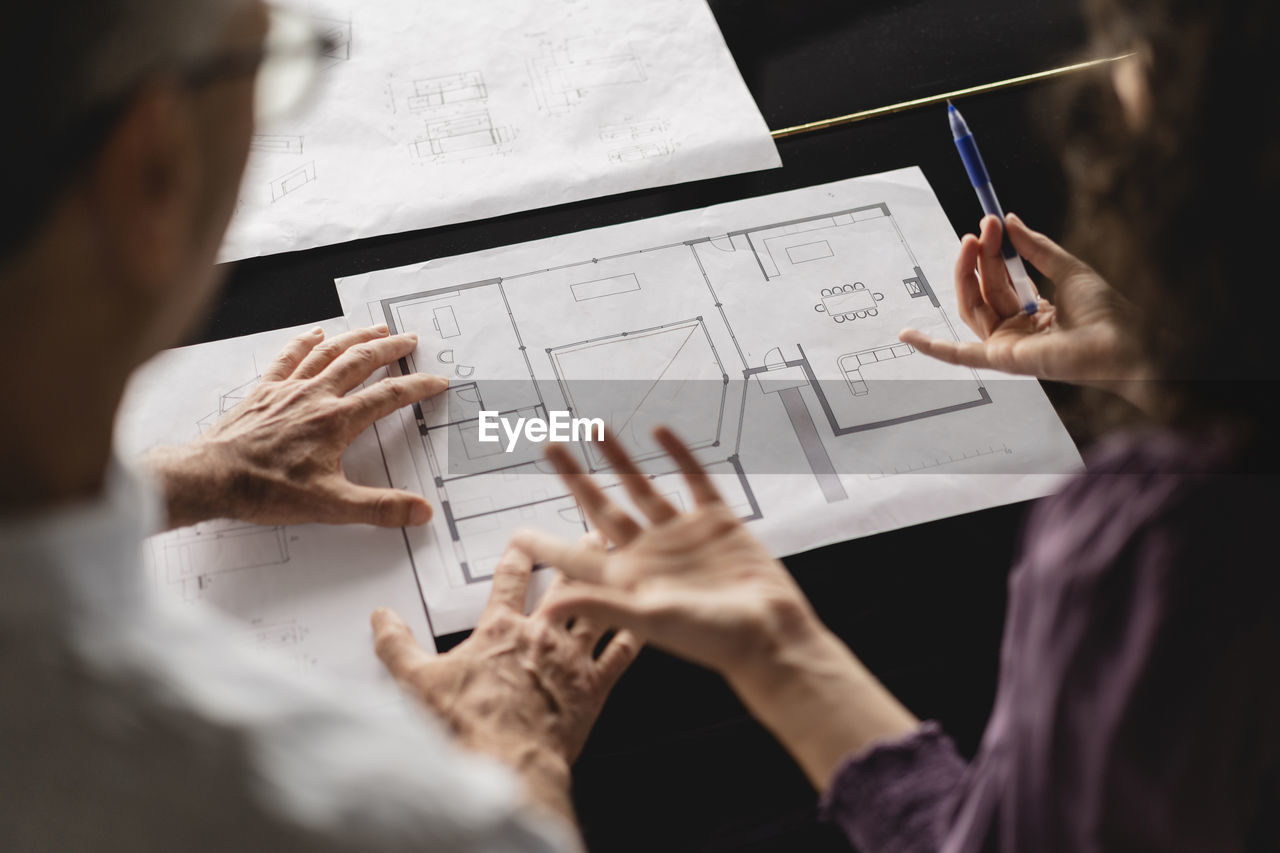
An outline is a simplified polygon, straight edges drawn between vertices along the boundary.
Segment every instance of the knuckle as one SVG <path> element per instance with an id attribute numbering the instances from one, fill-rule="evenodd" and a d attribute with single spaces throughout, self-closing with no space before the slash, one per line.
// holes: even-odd
<path id="1" fill-rule="evenodd" d="M 402 679 L 416 686 L 425 693 L 429 690 L 430 662 L 419 661 L 403 667 Z"/>
<path id="2" fill-rule="evenodd" d="M 317 345 L 314 351 L 322 357 L 329 359 L 335 358 L 342 353 L 343 348 L 341 343 L 334 341 L 328 341 Z"/>
<path id="3" fill-rule="evenodd" d="M 506 610 L 502 610 L 491 615 L 480 628 L 483 635 L 490 640 L 503 640 L 517 630 L 519 621 L 515 614 Z"/>
<path id="4" fill-rule="evenodd" d="M 495 568 L 495 572 L 500 571 L 505 573 L 518 574 L 523 574 L 526 570 L 526 562 L 522 555 L 514 549 L 508 549 L 500 558 Z"/>
<path id="5" fill-rule="evenodd" d="M 623 635 L 615 635 L 613 642 L 619 653 L 624 655 L 629 658 L 633 658 L 638 655 L 642 647 L 640 640 L 634 636 L 629 634 Z"/>
<path id="6" fill-rule="evenodd" d="M 602 508 L 602 513 L 606 520 L 612 525 L 618 527 L 626 527 L 633 523 L 629 515 L 621 509 L 611 504 Z"/>
<path id="7" fill-rule="evenodd" d="M 399 520 L 400 512 L 400 504 L 395 495 L 383 493 L 377 496 L 373 503 L 373 513 L 376 519 L 386 524 L 394 524 Z"/>
<path id="8" fill-rule="evenodd" d="M 401 648 L 407 637 L 407 633 L 402 626 L 397 625 L 383 629 L 375 641 L 375 651 L 379 658 L 386 659 L 392 657 L 397 650 Z"/>
<path id="9" fill-rule="evenodd" d="M 500 558 L 496 567 L 505 571 L 518 573 L 523 571 L 524 565 L 520 555 L 512 550 L 507 550 Z"/>
<path id="10" fill-rule="evenodd" d="M 475 700 L 471 712 L 477 719 L 489 719 L 502 710 L 501 705 L 495 696 L 490 694 L 482 696 Z"/>
<path id="11" fill-rule="evenodd" d="M 540 621 L 532 621 L 528 628 L 528 638 L 531 648 L 536 652 L 543 655 L 549 654 L 555 650 L 559 644 L 559 639 L 548 623 Z"/>
<path id="12" fill-rule="evenodd" d="M 411 401 L 412 394 L 402 377 L 390 377 L 379 381 L 378 386 L 378 393 L 389 402 L 401 405 L 406 404 Z"/>
<path id="13" fill-rule="evenodd" d="M 369 343 L 364 343 L 351 348 L 348 352 L 351 361 L 358 366 L 367 366 L 378 363 L 379 355 L 376 345 Z"/>

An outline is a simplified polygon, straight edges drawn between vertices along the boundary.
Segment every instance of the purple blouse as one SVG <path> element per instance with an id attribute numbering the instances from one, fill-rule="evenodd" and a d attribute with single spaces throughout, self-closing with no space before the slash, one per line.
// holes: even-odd
<path id="1" fill-rule="evenodd" d="M 906 738 L 882 742 L 844 760 L 821 806 L 863 853 L 934 851 L 1280 851 L 1280 569 L 1270 525 L 1280 526 L 1278 476 L 1241 473 L 1224 447 L 1163 432 L 1112 439 L 1090 456 L 1089 471 L 1037 507 L 1028 523 L 1023 554 L 1012 575 L 997 698 L 978 755 L 967 763 L 936 724 L 928 723 Z"/>

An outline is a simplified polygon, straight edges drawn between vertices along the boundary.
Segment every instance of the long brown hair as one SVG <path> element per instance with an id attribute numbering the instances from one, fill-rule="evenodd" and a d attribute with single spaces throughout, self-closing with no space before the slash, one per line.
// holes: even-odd
<path id="1" fill-rule="evenodd" d="M 1063 112 L 1064 161 L 1073 192 L 1068 243 L 1134 303 L 1140 312 L 1140 342 L 1156 380 L 1162 420 L 1181 425 L 1228 425 L 1254 440 L 1276 426 L 1274 392 L 1280 388 L 1280 286 L 1271 258 L 1280 245 L 1280 102 L 1269 83 L 1280 54 L 1280 2 L 1269 0 L 1087 0 L 1095 51 L 1109 56 L 1132 49 L 1144 70 L 1150 107 L 1143 123 L 1127 122 L 1107 71 L 1077 86 Z"/>

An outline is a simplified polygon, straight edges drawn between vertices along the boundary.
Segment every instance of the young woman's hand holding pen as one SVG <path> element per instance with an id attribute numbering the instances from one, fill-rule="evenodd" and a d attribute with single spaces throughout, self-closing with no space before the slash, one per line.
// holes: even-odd
<path id="1" fill-rule="evenodd" d="M 998 216 L 983 217 L 979 236 L 964 235 L 954 273 L 960 316 L 981 340 L 976 343 L 931 338 L 916 329 L 904 329 L 899 338 L 920 352 L 949 363 L 1035 376 L 1043 379 L 1107 388 L 1142 406 L 1146 373 L 1137 351 L 1132 305 L 1092 269 L 1046 236 L 1028 228 L 1016 215 L 1008 214 L 1009 239 L 1022 257 L 1054 282 L 1055 302 L 1039 298 L 1040 309 L 1033 315 L 1023 314 L 1001 257 L 1001 224 Z"/>

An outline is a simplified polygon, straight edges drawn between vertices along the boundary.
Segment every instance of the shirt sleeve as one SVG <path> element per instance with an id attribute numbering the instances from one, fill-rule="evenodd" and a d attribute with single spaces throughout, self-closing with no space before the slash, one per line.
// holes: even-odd
<path id="1" fill-rule="evenodd" d="M 436 718 L 400 700 L 394 691 L 355 700 L 326 679 L 305 677 L 228 642 L 220 620 L 201 613 L 173 614 L 164 609 L 140 612 L 128 631 L 81 637 L 93 644 L 96 668 L 106 676 L 100 688 L 142 720 L 133 744 L 115 735 L 97 739 L 131 755 L 126 762 L 140 774 L 140 786 L 120 791 L 115 804 L 106 784 L 96 785 L 104 811 L 133 812 L 146 833 L 131 850 L 183 849 L 195 853 L 236 848 L 359 853 L 551 853 L 577 849 L 571 828 L 524 805 L 519 781 L 504 765 L 459 748 Z M 193 833 L 212 813 L 225 816 L 215 832 Z M 138 787 L 148 790 L 148 805 L 138 804 Z M 127 766 L 122 755 L 114 767 Z"/>
<path id="2" fill-rule="evenodd" d="M 1276 849 L 1280 778 L 1280 682 L 1270 676 L 1280 665 L 1280 574 L 1272 569 L 1276 478 L 1218 470 L 1213 454 L 1158 438 L 1120 443 L 1092 461 L 1091 472 L 1036 508 L 1028 528 L 1024 552 L 1011 578 L 998 693 L 981 749 L 969 768 L 935 723 L 851 757 L 838 769 L 822 809 L 863 853 L 908 853 L 943 850 L 1056 851 L 1236 851 Z"/>
<path id="3" fill-rule="evenodd" d="M 157 497 L 116 465 L 102 497 L 13 525 L 0 517 L 0 667 L 7 689 L 0 714 L 0 850 L 127 850 L 131 853 L 220 853 L 231 850 L 325 853 L 551 853 L 579 848 L 567 822 L 529 809 L 519 780 L 505 767 L 462 749 L 439 722 L 385 683 L 343 680 L 306 670 L 238 640 L 245 628 L 214 610 L 160 596 L 143 580 L 139 544 L 157 514 Z"/>
<path id="4" fill-rule="evenodd" d="M 928 722 L 907 736 L 878 743 L 849 757 L 839 766 L 820 807 L 822 817 L 839 825 L 851 842 L 864 853 L 933 853 L 940 848 L 949 826 L 950 808 L 960 789 L 966 766 L 951 740 L 936 722 Z"/>

